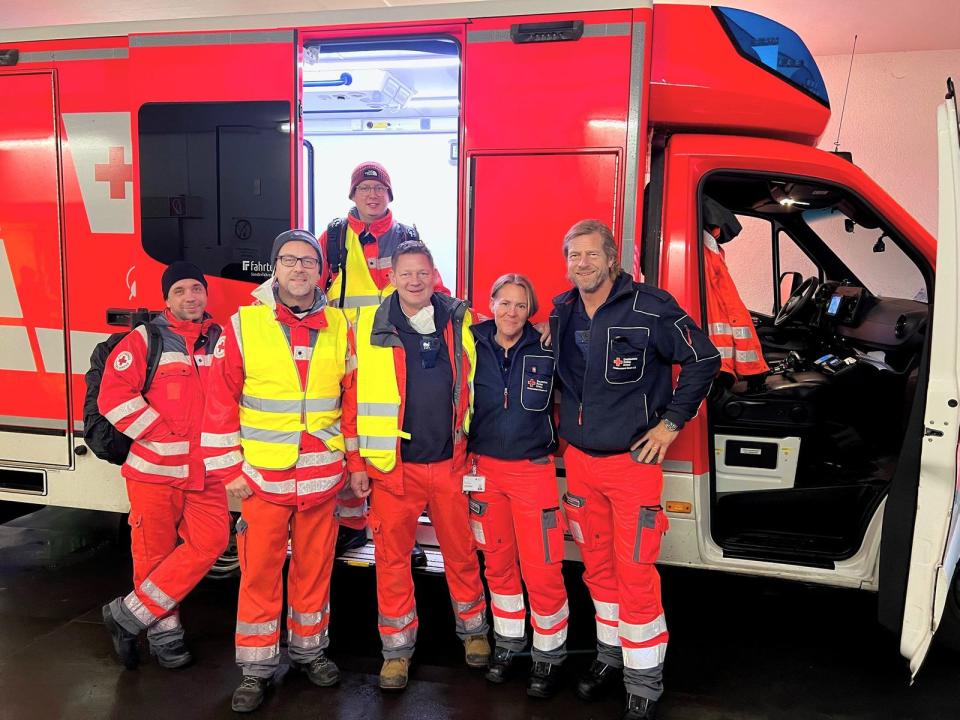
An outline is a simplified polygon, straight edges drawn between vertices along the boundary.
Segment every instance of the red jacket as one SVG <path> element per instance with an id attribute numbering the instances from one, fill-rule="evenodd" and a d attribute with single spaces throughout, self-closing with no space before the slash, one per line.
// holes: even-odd
<path id="1" fill-rule="evenodd" d="M 243 474 L 254 493 L 270 502 L 306 509 L 321 502 L 343 486 L 343 478 L 334 486 L 323 492 L 302 493 L 303 484 L 317 477 L 329 477 L 343 470 L 343 461 L 337 458 L 318 465 L 307 461 L 329 451 L 322 440 L 306 432 L 301 433 L 300 462 L 292 468 L 284 470 L 270 470 L 252 467 L 244 461 L 239 439 L 239 405 L 245 376 L 242 352 L 237 341 L 239 318 L 237 313 L 226 327 L 216 350 L 208 388 L 201 446 L 204 461 L 209 476 L 229 482 Z M 255 290 L 254 295 L 259 301 L 274 307 L 276 320 L 288 328 L 287 336 L 292 346 L 310 346 L 310 330 L 323 332 L 327 325 L 324 315 L 317 306 L 301 319 L 273 298 L 272 279 Z M 344 438 L 356 438 L 356 389 L 354 385 L 356 363 L 352 331 L 348 331 L 348 350 L 347 373 L 342 380 L 343 394 L 341 408 L 340 428 Z M 364 470 L 364 464 L 357 451 L 347 452 L 347 472 Z M 298 358 L 295 362 L 302 385 L 306 383 L 309 360 Z M 291 490 L 265 492 L 264 487 L 283 488 L 287 483 Z"/>
<path id="2" fill-rule="evenodd" d="M 162 352 L 159 366 L 145 397 L 141 393 L 147 371 L 147 329 L 141 325 L 121 340 L 109 356 L 103 372 L 98 401 L 99 410 L 116 428 L 135 440 L 120 473 L 129 480 L 167 484 L 183 489 L 194 490 L 204 488 L 204 468 L 198 451 L 205 392 L 214 349 L 222 330 L 208 315 L 200 322 L 176 320 L 168 310 L 151 322 L 161 330 Z"/>

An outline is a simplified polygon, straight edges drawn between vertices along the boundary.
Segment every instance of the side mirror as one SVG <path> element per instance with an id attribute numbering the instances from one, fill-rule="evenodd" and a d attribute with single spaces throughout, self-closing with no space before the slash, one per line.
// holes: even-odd
<path id="1" fill-rule="evenodd" d="M 779 303 L 781 307 L 802 284 L 803 278 L 799 272 L 793 271 L 790 271 L 781 273 L 778 284 Z"/>

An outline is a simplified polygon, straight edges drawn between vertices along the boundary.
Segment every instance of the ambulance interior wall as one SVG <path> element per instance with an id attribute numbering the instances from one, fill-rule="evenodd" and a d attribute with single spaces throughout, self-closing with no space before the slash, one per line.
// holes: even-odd
<path id="1" fill-rule="evenodd" d="M 390 207 L 395 219 L 409 225 L 416 225 L 421 238 L 430 248 L 445 285 L 452 291 L 456 291 L 457 229 L 457 164 L 451 157 L 451 143 L 456 143 L 457 133 L 391 134 L 360 134 L 354 135 L 304 135 L 314 145 L 316 229 L 318 236 L 332 219 L 344 216 L 353 205 L 348 198 L 351 171 L 360 161 L 373 160 L 384 165 L 390 175 L 395 198 Z"/>
<path id="2" fill-rule="evenodd" d="M 948 75 L 960 80 L 960 49 L 950 50 L 861 54 L 855 57 L 841 130 L 840 149 L 852 152 L 855 162 L 936 237 L 937 232 L 938 188 L 936 109 L 943 99 Z M 850 62 L 850 55 L 816 56 L 831 99 L 832 117 L 819 144 L 820 149 L 833 150 Z M 761 301 L 770 296 L 770 277 L 757 277 L 750 269 L 758 265 L 753 263 L 741 273 L 733 274 L 748 308 L 758 309 Z M 769 250 L 761 248 L 768 236 L 761 232 L 746 232 L 734 242 L 746 245 L 736 253 L 743 258 L 769 257 Z M 855 259 L 879 274 L 883 263 L 889 262 L 890 253 L 872 254 L 872 243 L 863 243 Z M 905 278 L 896 291 L 899 296 L 912 299 L 916 292 L 914 278 Z"/>

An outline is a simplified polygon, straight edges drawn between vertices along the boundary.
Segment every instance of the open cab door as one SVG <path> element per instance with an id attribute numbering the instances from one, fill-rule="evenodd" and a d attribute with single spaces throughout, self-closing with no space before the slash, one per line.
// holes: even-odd
<path id="1" fill-rule="evenodd" d="M 915 523 L 900 646 L 901 654 L 910 660 L 911 675 L 915 676 L 927 653 L 934 635 L 940 624 L 951 592 L 960 552 L 960 495 L 958 491 L 958 440 L 960 356 L 960 333 L 958 329 L 960 262 L 957 249 L 960 244 L 960 129 L 958 125 L 957 102 L 952 81 L 948 80 L 948 92 L 945 101 L 938 109 L 939 189 L 939 221 L 931 355 Z"/>

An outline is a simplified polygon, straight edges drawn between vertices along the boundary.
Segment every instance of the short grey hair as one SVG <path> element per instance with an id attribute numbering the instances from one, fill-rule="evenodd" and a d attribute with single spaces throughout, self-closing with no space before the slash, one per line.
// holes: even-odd
<path id="1" fill-rule="evenodd" d="M 532 283 L 525 275 L 514 273 L 508 273 L 499 277 L 493 284 L 490 291 L 491 301 L 495 299 L 499 291 L 506 285 L 510 284 L 518 286 L 525 290 L 528 302 L 529 315 L 534 315 L 538 311 L 539 306 Z"/>
<path id="2" fill-rule="evenodd" d="M 610 279 L 614 279 L 620 274 L 621 269 L 618 257 L 618 249 L 612 231 L 608 225 L 599 220 L 593 219 L 585 219 L 574 224 L 566 233 L 563 240 L 563 254 L 565 259 L 568 255 L 570 245 L 575 238 L 596 233 L 601 237 L 603 250 L 607 259 L 613 261 L 610 271 Z"/>
<path id="3" fill-rule="evenodd" d="M 391 268 L 396 266 L 398 258 L 404 255 L 410 255 L 417 254 L 425 256 L 428 259 L 431 266 L 435 266 L 434 260 L 432 254 L 425 244 L 419 241 L 411 240 L 405 240 L 399 244 L 392 254 L 391 259 Z"/>

